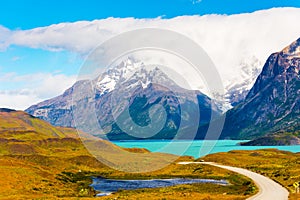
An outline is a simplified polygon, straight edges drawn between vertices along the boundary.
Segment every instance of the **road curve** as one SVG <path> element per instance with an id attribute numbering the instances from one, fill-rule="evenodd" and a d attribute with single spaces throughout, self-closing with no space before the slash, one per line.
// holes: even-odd
<path id="1" fill-rule="evenodd" d="M 240 168 L 222 165 L 216 163 L 210 162 L 180 162 L 177 164 L 205 164 L 214 166 L 226 169 L 243 175 L 248 177 L 253 180 L 259 189 L 259 192 L 255 195 L 247 199 L 248 200 L 288 200 L 289 192 L 283 187 L 279 184 L 272 180 L 264 176 L 248 170 Z"/>

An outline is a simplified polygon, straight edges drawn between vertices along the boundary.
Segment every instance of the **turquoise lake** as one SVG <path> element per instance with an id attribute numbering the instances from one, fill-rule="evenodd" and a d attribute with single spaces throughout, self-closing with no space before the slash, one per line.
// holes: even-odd
<path id="1" fill-rule="evenodd" d="M 177 155 L 185 155 L 192 156 L 198 158 L 208 154 L 216 153 L 221 152 L 227 152 L 233 150 L 248 150 L 267 149 L 271 149 L 269 148 L 283 150 L 293 152 L 300 152 L 300 145 L 290 146 L 240 146 L 239 143 L 247 140 L 197 140 L 189 141 L 185 140 L 181 141 L 163 140 L 145 140 L 143 141 L 113 141 L 113 143 L 119 146 L 129 148 L 134 148 L 132 147 L 141 148 L 145 148 L 152 152 L 160 152 L 169 153 Z"/>

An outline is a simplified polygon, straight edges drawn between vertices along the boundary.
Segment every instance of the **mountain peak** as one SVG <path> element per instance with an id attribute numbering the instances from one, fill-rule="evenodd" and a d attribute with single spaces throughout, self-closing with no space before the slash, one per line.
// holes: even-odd
<path id="1" fill-rule="evenodd" d="M 286 130 L 290 129 L 299 130 L 300 112 L 299 84 L 300 82 L 299 76 L 300 68 L 300 38 L 288 46 L 281 51 L 270 55 L 265 64 L 261 73 L 258 77 L 254 85 L 248 94 L 245 100 L 237 106 L 226 115 L 227 121 L 223 132 L 227 134 L 238 136 L 240 138 L 252 138 L 269 133 L 274 133 L 280 130 Z"/>
<path id="2" fill-rule="evenodd" d="M 95 93 L 94 98 L 84 92 L 89 86 L 83 81 L 77 83 L 69 89 L 62 95 L 47 101 L 42 102 L 27 109 L 27 112 L 48 121 L 53 125 L 75 127 L 95 135 L 99 135 L 99 130 L 93 126 L 90 126 L 90 111 L 95 109 L 97 120 L 104 133 L 98 137 L 106 136 L 111 139 L 136 139 L 136 137 L 129 134 L 131 130 L 139 130 L 135 133 L 141 134 L 145 134 L 149 132 L 158 133 L 153 138 L 171 139 L 176 135 L 177 131 L 181 131 L 180 127 L 184 126 L 183 130 L 191 130 L 195 128 L 200 124 L 205 124 L 209 122 L 212 116 L 219 115 L 219 108 L 214 105 L 209 97 L 197 91 L 182 88 L 172 80 L 168 70 L 160 65 L 146 65 L 139 61 L 128 58 L 114 67 L 107 70 L 93 81 L 95 88 Z M 164 112 L 156 111 L 157 116 L 152 120 L 151 108 L 156 109 L 156 105 L 164 106 Z M 188 131 L 179 135 L 184 138 L 189 139 Z M 72 99 L 72 94 L 78 92 L 79 95 Z M 151 128 L 151 131 L 141 131 L 148 127 Z M 123 104 L 124 100 L 128 101 L 128 106 Z M 140 135 L 142 139 L 146 135 Z M 201 112 L 201 118 L 198 117 Z M 75 125 L 75 119 L 81 119 L 76 121 Z"/>
<path id="3" fill-rule="evenodd" d="M 299 56 L 300 58 L 300 38 L 297 39 L 297 40 L 292 43 L 288 46 L 283 49 L 282 52 L 284 55 L 293 56 L 297 56 L 297 57 Z"/>
<path id="4" fill-rule="evenodd" d="M 108 93 L 115 89 L 115 87 L 121 80 L 125 80 L 129 78 L 135 71 L 143 65 L 145 65 L 143 63 L 131 57 L 128 57 L 128 58 L 124 60 L 119 64 L 108 69 L 103 73 L 95 80 L 97 89 L 103 94 Z"/>
<path id="5" fill-rule="evenodd" d="M 176 83 L 168 77 L 168 75 L 163 72 L 157 65 L 146 65 L 142 62 L 133 58 L 129 57 L 118 65 L 110 68 L 98 77 L 95 81 L 97 89 L 100 91 L 101 95 L 108 93 L 112 91 L 117 87 L 123 86 L 128 87 L 133 87 L 139 85 L 145 88 L 151 83 L 161 84 L 172 87 L 176 85 Z"/>

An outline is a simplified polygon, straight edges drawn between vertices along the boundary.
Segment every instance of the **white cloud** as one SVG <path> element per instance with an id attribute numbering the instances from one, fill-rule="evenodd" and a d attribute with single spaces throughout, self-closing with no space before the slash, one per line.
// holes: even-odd
<path id="1" fill-rule="evenodd" d="M 265 51 L 283 46 L 300 36 L 300 27 L 296 25 L 300 15 L 300 8 L 274 8 L 274 9 L 259 11 L 248 14 L 228 15 L 182 16 L 170 19 L 160 19 L 162 18 L 148 19 L 120 18 L 109 18 L 100 20 L 88 21 L 82 21 L 71 23 L 64 23 L 27 30 L 22 30 L 10 31 L 0 26 L 0 33 L 6 34 L 11 33 L 9 38 L 5 37 L 5 41 L 0 47 L 4 48 L 11 44 L 51 50 L 60 50 L 65 49 L 76 52 L 86 53 L 93 49 L 100 43 L 113 36 L 123 32 L 139 28 L 154 27 L 169 29 L 176 31 L 185 35 L 196 41 L 200 44 L 211 54 L 229 53 L 238 51 L 242 54 L 252 50 L 255 46 L 256 51 L 260 54 Z M 261 45 L 265 48 L 260 49 Z"/>
<path id="2" fill-rule="evenodd" d="M 65 89 L 71 86 L 75 82 L 76 78 L 75 76 L 68 76 L 61 74 L 40 73 L 24 75 L 18 75 L 14 73 L 7 73 L 0 76 L 0 85 L 11 84 L 16 84 L 14 85 L 22 84 L 15 89 L 8 89 L 0 90 L 0 107 L 5 107 L 23 110 L 34 104 L 46 99 L 53 98 L 51 97 L 57 96 L 63 93 Z"/>
<path id="3" fill-rule="evenodd" d="M 40 99 L 34 96 L 23 94 L 16 93 L 14 94 L 7 92 L 0 92 L 0 104 L 1 108 L 9 108 L 19 110 L 23 110 L 31 105 L 32 105 L 33 102 L 38 102 L 42 99 Z"/>
<path id="4" fill-rule="evenodd" d="M 120 33 L 138 28 L 153 27 L 163 28 L 173 30 L 183 34 L 200 44 L 212 58 L 221 72 L 221 74 L 230 76 L 230 69 L 238 67 L 239 63 L 253 55 L 263 62 L 270 53 L 279 50 L 300 36 L 300 26 L 297 25 L 300 17 L 300 8 L 274 8 L 274 9 L 259 11 L 252 13 L 233 15 L 228 15 L 182 16 L 170 19 L 160 19 L 162 18 L 150 19 L 118 18 L 109 18 L 101 20 L 87 21 L 81 21 L 73 23 L 64 23 L 28 30 L 20 30 L 12 31 L 12 33 L 1 46 L 3 48 L 13 44 L 35 48 L 39 48 L 58 51 L 64 49 L 82 54 L 86 54 L 102 42 Z M 5 28 L 4 32 L 8 32 Z"/>
<path id="5" fill-rule="evenodd" d="M 0 50 L 2 50 L 2 51 L 6 49 L 10 44 L 9 42 L 9 38 L 12 36 L 12 32 L 8 29 L 0 25 Z"/>
<path id="6" fill-rule="evenodd" d="M 202 0 L 191 0 L 192 4 L 197 4 L 202 2 Z"/>

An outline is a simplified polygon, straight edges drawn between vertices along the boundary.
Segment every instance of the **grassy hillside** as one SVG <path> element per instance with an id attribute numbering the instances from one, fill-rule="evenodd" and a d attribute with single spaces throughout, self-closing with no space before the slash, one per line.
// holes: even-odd
<path id="1" fill-rule="evenodd" d="M 154 172 L 140 173 L 127 173 L 109 168 L 100 162 L 86 150 L 74 129 L 53 127 L 48 123 L 33 117 L 23 112 L 15 111 L 0 110 L 0 199 L 58 199 L 56 198 L 77 199 L 80 197 L 92 198 L 96 193 L 90 186 L 92 176 L 98 176 L 110 178 L 129 179 L 140 179 L 161 178 L 182 177 L 203 178 L 226 179 L 233 183 L 229 186 L 225 186 L 206 184 L 199 184 L 176 186 L 167 188 L 155 189 L 149 189 L 130 191 L 120 191 L 106 198 L 135 199 L 141 198 L 152 199 L 184 199 L 187 197 L 192 197 L 198 199 L 244 199 L 251 194 L 255 192 L 255 189 L 249 180 L 234 173 L 221 169 L 209 166 L 189 165 L 179 165 L 174 163 L 164 168 Z M 95 154 L 101 156 L 105 155 L 114 159 L 118 164 L 123 165 L 128 169 L 136 170 L 137 164 L 150 168 L 158 164 L 157 162 L 168 162 L 175 157 L 171 155 L 155 153 L 151 153 L 144 149 L 122 149 L 106 141 L 100 140 L 93 140 L 87 137 L 85 141 L 91 145 Z M 191 157 L 180 157 L 180 161 L 193 160 Z M 136 153 L 134 159 L 128 156 L 126 152 L 131 153 Z"/>

